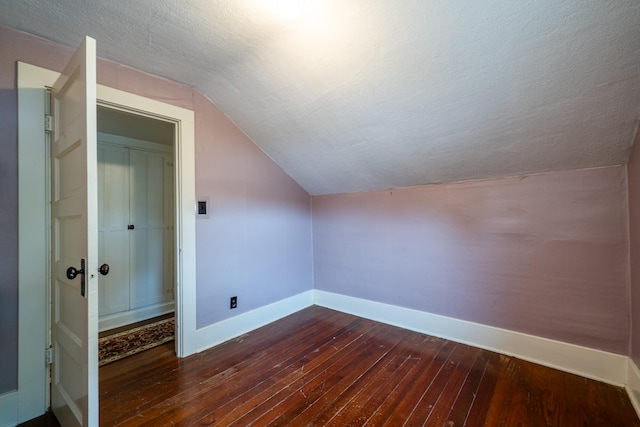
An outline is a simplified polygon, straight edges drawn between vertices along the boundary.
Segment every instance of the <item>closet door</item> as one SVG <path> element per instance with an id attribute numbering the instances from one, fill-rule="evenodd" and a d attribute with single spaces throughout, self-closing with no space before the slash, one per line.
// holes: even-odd
<path id="1" fill-rule="evenodd" d="M 98 144 L 98 232 L 100 261 L 110 265 L 110 271 L 108 275 L 100 277 L 99 288 L 99 315 L 102 316 L 129 310 L 129 233 L 127 229 L 129 218 L 129 150 L 123 147 Z"/>
<path id="2" fill-rule="evenodd" d="M 171 193 L 166 191 L 165 184 L 167 180 L 167 158 L 163 154 L 130 149 L 130 199 L 131 203 L 130 222 L 135 227 L 130 233 L 130 255 L 131 259 L 130 274 L 130 307 L 133 309 L 172 300 L 173 295 L 167 291 L 173 289 L 170 277 L 166 273 L 167 267 L 167 253 L 173 245 L 173 240 L 165 239 L 167 229 L 170 223 L 166 207 Z"/>

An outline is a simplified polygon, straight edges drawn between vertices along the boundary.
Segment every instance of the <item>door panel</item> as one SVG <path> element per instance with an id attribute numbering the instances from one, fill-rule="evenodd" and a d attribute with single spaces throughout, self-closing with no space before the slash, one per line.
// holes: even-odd
<path id="1" fill-rule="evenodd" d="M 174 166 L 173 157 L 166 156 L 164 168 L 164 183 L 165 193 L 167 198 L 164 209 L 167 226 L 164 227 L 164 240 L 166 247 L 164 254 L 164 292 L 166 301 L 174 301 L 175 273 L 174 263 L 175 255 L 174 235 L 175 231 L 175 218 L 174 209 L 175 205 L 174 186 Z"/>
<path id="2" fill-rule="evenodd" d="M 96 75 L 95 40 L 87 37 L 78 49 L 53 87 L 55 126 L 51 147 L 52 197 L 52 263 L 52 335 L 53 357 L 51 403 L 52 409 L 62 426 L 98 426 L 98 366 L 97 319 L 98 299 L 96 270 L 97 266 L 97 199 L 96 176 Z M 66 271 L 68 267 L 81 268 L 81 259 L 85 260 L 85 289 L 82 295 L 82 273 L 73 279 L 67 279 Z"/>
<path id="3" fill-rule="evenodd" d="M 100 196 L 98 201 L 99 235 L 99 250 L 100 262 L 109 264 L 111 269 L 108 275 L 100 278 L 99 299 L 99 315 L 102 316 L 129 310 L 129 231 L 126 227 L 129 223 L 129 153 L 126 148 L 99 144 L 98 149 L 98 192 Z"/>
<path id="4" fill-rule="evenodd" d="M 165 291 L 167 281 L 172 281 L 171 276 L 167 276 L 166 250 L 173 245 L 173 238 L 166 240 L 166 229 L 170 224 L 166 214 L 166 204 L 174 199 L 169 197 L 171 187 L 165 188 L 165 180 L 167 157 L 161 154 L 131 149 L 130 154 L 132 179 L 130 184 L 131 204 L 131 220 L 135 227 L 132 234 L 130 254 L 132 254 L 131 277 L 131 308 L 137 308 L 171 300 L 173 296 Z"/>
<path id="5" fill-rule="evenodd" d="M 100 261 L 110 263 L 112 272 L 105 278 L 101 278 L 100 295 L 100 316 L 107 316 L 174 301 L 173 204 L 173 176 L 172 155 L 165 153 L 134 148 L 112 141 L 100 143 L 98 147 L 98 181 L 99 193 Z M 127 229 L 128 224 L 133 225 L 133 229 Z"/>

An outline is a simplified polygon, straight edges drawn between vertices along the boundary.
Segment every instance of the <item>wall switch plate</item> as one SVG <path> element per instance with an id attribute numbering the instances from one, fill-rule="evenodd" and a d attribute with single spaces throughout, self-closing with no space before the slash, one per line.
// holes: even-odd
<path id="1" fill-rule="evenodd" d="M 237 296 L 234 296 L 230 298 L 230 309 L 234 309 L 237 308 Z"/>
<path id="2" fill-rule="evenodd" d="M 196 202 L 196 216 L 198 219 L 202 219 L 210 217 L 209 216 L 209 198 L 207 197 L 199 197 Z"/>

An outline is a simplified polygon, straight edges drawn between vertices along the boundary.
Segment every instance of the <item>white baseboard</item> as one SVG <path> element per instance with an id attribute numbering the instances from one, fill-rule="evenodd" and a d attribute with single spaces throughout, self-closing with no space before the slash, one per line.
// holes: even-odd
<path id="1" fill-rule="evenodd" d="M 627 381 L 627 356 L 602 351 L 498 328 L 424 312 L 323 291 L 314 290 L 314 304 L 377 321 L 493 351 L 589 378 L 623 387 Z"/>
<path id="2" fill-rule="evenodd" d="M 628 376 L 626 384 L 626 389 L 632 404 L 635 410 L 640 418 L 640 370 L 630 357 L 628 360 Z"/>
<path id="3" fill-rule="evenodd" d="M 18 393 L 16 390 L 15 392 L 11 392 L 0 395 L 0 427 L 15 427 L 18 422 Z"/>
<path id="4" fill-rule="evenodd" d="M 199 352 L 234 338 L 308 307 L 313 304 L 314 294 L 313 289 L 271 304 L 256 309 L 205 327 L 196 331 L 196 346 L 197 352 Z"/>
<path id="5" fill-rule="evenodd" d="M 172 302 L 161 303 L 146 307 L 141 308 L 99 317 L 99 332 L 120 327 L 176 311 L 175 310 L 175 304 L 172 300 Z"/>

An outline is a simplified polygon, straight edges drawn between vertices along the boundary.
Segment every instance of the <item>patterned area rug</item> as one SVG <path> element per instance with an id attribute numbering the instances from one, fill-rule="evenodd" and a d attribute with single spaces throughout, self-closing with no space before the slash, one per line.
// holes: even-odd
<path id="1" fill-rule="evenodd" d="M 174 318 L 169 318 L 112 335 L 99 339 L 99 366 L 109 363 L 174 340 L 175 323 Z"/>

